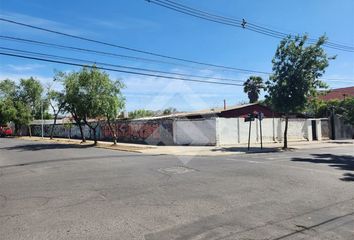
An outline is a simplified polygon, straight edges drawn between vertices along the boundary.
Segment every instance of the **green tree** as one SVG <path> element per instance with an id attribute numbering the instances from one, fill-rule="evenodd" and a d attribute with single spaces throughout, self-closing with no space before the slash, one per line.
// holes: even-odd
<path id="1" fill-rule="evenodd" d="M 290 114 L 303 111 L 309 98 L 315 96 L 317 94 L 318 88 L 326 88 L 326 84 L 318 79 L 324 74 L 326 68 L 329 64 L 329 60 L 334 58 L 328 58 L 322 47 L 326 40 L 325 36 L 320 37 L 316 43 L 311 45 L 305 45 L 308 38 L 306 35 L 302 37 L 298 36 L 294 39 L 290 36 L 282 40 L 276 51 L 275 55 L 272 61 L 273 65 L 273 73 L 270 77 L 270 80 L 266 82 L 268 94 L 267 99 L 268 97 L 274 110 L 283 113 L 285 117 L 284 142 L 284 148 L 288 147 L 287 141 L 288 119 Z"/>
<path id="2" fill-rule="evenodd" d="M 32 77 L 31 77 L 27 79 L 21 79 L 18 88 L 18 95 L 19 101 L 21 101 L 27 105 L 30 108 L 32 117 L 35 119 L 41 119 L 42 107 L 44 112 L 48 107 L 48 105 L 42 98 L 43 88 L 40 82 Z"/>
<path id="3" fill-rule="evenodd" d="M 1 100 L 8 99 L 15 99 L 17 94 L 17 86 L 15 82 L 11 80 L 7 79 L 0 81 L 0 98 Z"/>
<path id="4" fill-rule="evenodd" d="M 342 100 L 336 99 L 325 101 L 319 100 L 315 98 L 310 100 L 308 105 L 307 107 L 307 111 L 311 116 L 318 117 L 328 117 L 333 113 L 337 114 L 340 118 L 344 120 L 345 123 L 349 124 L 354 125 L 354 97 L 348 97 Z"/>
<path id="5" fill-rule="evenodd" d="M 58 116 L 60 113 L 64 113 L 64 111 L 66 104 L 65 97 L 65 93 L 60 91 L 52 90 L 48 88 L 47 94 L 46 99 L 47 97 L 47 101 L 51 107 L 52 108 L 54 120 L 52 125 L 50 135 L 50 139 L 53 139 L 53 135 L 54 129 Z"/>
<path id="6" fill-rule="evenodd" d="M 63 123 L 64 130 L 65 129 L 67 132 L 68 130 L 68 139 L 71 139 L 71 133 L 72 125 L 73 125 L 71 120 L 70 119 L 66 121 Z"/>
<path id="7" fill-rule="evenodd" d="M 162 115 L 169 115 L 177 112 L 177 109 L 175 108 L 170 107 L 168 108 L 167 108 L 162 111 Z"/>
<path id="8" fill-rule="evenodd" d="M 153 111 L 149 110 L 142 109 L 138 109 L 136 110 L 135 110 L 131 112 L 129 112 L 129 118 L 133 118 L 134 119 L 139 118 L 150 117 L 155 115 Z"/>
<path id="9" fill-rule="evenodd" d="M 113 139 L 113 143 L 117 145 L 117 135 L 116 130 L 113 126 L 113 121 L 115 121 L 118 116 L 120 111 L 125 108 L 125 99 L 121 93 L 121 89 L 125 87 L 123 83 L 121 81 L 117 80 L 115 81 L 106 81 L 105 84 L 105 91 L 103 91 L 102 98 L 102 110 L 105 114 L 105 117 L 111 133 Z"/>
<path id="10" fill-rule="evenodd" d="M 64 84 L 65 92 L 65 100 L 67 104 L 67 109 L 72 115 L 75 121 L 79 125 L 83 141 L 85 141 L 81 124 L 82 122 L 88 126 L 93 133 L 93 138 L 96 145 L 97 143 L 97 128 L 99 125 L 99 121 L 105 119 L 109 120 L 110 122 L 116 118 L 119 108 L 124 107 L 124 100 L 121 95 L 120 89 L 124 86 L 120 81 L 112 81 L 107 73 L 101 71 L 94 66 L 90 67 L 84 67 L 78 72 L 74 72 L 67 74 L 60 72 L 56 79 L 62 79 Z"/>
<path id="11" fill-rule="evenodd" d="M 83 118 L 83 114 L 82 109 L 84 108 L 83 104 L 82 97 L 81 98 L 82 93 L 80 90 L 79 76 L 79 72 L 73 72 L 69 73 L 61 72 L 57 72 L 54 78 L 54 81 L 62 82 L 64 89 L 65 94 L 64 96 L 64 100 L 66 104 L 63 111 L 69 112 L 72 116 L 76 124 L 79 128 L 82 142 L 86 142 L 85 136 L 83 130 L 83 124 L 84 126 Z"/>
<path id="12" fill-rule="evenodd" d="M 31 113 L 30 109 L 27 104 L 20 101 L 15 101 L 14 104 L 16 111 L 16 115 L 14 119 L 12 121 L 14 122 L 15 126 L 15 131 L 17 135 L 19 130 L 20 130 L 21 126 L 28 126 L 29 132 L 31 137 L 31 129 L 29 125 L 29 124 L 33 119 L 32 113 Z"/>
<path id="13" fill-rule="evenodd" d="M 33 120 L 34 119 L 40 119 L 42 116 L 42 111 L 46 112 L 48 105 L 42 97 L 43 89 L 43 88 L 40 82 L 36 79 L 32 77 L 31 77 L 27 79 L 21 79 L 19 84 L 18 87 L 18 92 L 17 97 L 18 95 L 18 101 L 22 102 L 18 106 L 22 104 L 28 108 L 29 108 L 31 117 L 29 121 L 29 122 Z M 30 136 L 32 135 L 31 133 L 31 129 L 28 122 L 28 128 Z M 28 115 L 26 114 L 25 113 L 24 117 Z"/>
<path id="14" fill-rule="evenodd" d="M 254 103 L 258 101 L 260 93 L 261 90 L 264 89 L 263 79 L 261 77 L 257 76 L 251 76 L 244 82 L 243 87 L 244 85 L 244 92 L 248 94 L 249 101 L 250 103 Z"/>
<path id="15" fill-rule="evenodd" d="M 0 125 L 3 125 L 8 123 L 14 120 L 16 116 L 17 112 L 17 110 L 15 107 L 14 102 L 10 99 L 1 99 L 0 102 Z"/>
<path id="16" fill-rule="evenodd" d="M 17 110 L 15 108 L 14 102 L 16 95 L 16 86 L 15 82 L 8 79 L 0 81 L 0 124 L 6 124 L 11 121 L 16 117 Z"/>
<path id="17" fill-rule="evenodd" d="M 0 81 L 0 123 L 5 124 L 12 121 L 15 125 L 15 133 L 18 134 L 20 127 L 25 125 L 28 126 L 30 122 L 33 118 L 32 114 L 31 109 L 28 103 L 23 101 L 25 96 L 24 92 L 20 92 L 21 87 L 11 80 L 8 79 Z"/>
<path id="18" fill-rule="evenodd" d="M 352 98 L 346 98 L 342 101 L 340 105 L 341 105 L 341 109 L 342 111 L 341 116 L 344 121 L 345 122 L 354 126 L 354 97 L 350 97 Z"/>
<path id="19" fill-rule="evenodd" d="M 324 101 L 316 97 L 314 98 L 309 99 L 307 104 L 305 110 L 306 115 L 313 117 L 317 117 L 319 118 L 324 117 L 328 117 L 331 115 L 332 109 L 338 109 L 339 105 L 340 105 L 340 101 L 335 99 L 335 100 Z"/>

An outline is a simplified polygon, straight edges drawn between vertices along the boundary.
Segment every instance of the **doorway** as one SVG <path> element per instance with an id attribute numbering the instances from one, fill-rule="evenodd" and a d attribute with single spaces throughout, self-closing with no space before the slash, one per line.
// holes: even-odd
<path id="1" fill-rule="evenodd" d="M 318 140 L 316 128 L 316 120 L 312 120 L 311 122 L 312 128 L 312 140 Z"/>

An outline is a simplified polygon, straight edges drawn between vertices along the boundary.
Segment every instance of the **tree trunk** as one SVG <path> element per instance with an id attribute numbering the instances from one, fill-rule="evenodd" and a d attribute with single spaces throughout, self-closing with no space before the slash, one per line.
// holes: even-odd
<path id="1" fill-rule="evenodd" d="M 15 124 L 15 135 L 18 136 L 19 136 L 19 131 L 18 124 Z"/>
<path id="2" fill-rule="evenodd" d="M 54 114 L 54 121 L 52 125 L 50 136 L 51 141 L 53 138 L 54 128 L 57 120 L 58 114 Z"/>
<path id="3" fill-rule="evenodd" d="M 287 149 L 288 147 L 287 137 L 288 125 L 288 115 L 286 115 L 285 118 L 285 122 L 284 137 L 284 144 L 283 149 Z"/>
<path id="4" fill-rule="evenodd" d="M 110 130 L 111 132 L 112 137 L 114 145 L 118 144 L 117 143 L 117 137 L 115 129 L 113 128 L 111 123 L 109 119 L 110 118 L 107 118 L 107 122 Z"/>
<path id="5" fill-rule="evenodd" d="M 92 128 L 93 133 L 94 137 L 93 135 L 94 142 L 94 145 L 97 145 L 97 137 L 96 132 L 97 124 L 95 128 Z"/>
<path id="6" fill-rule="evenodd" d="M 28 124 L 29 136 L 32 137 L 31 126 L 29 125 Z"/>
<path id="7" fill-rule="evenodd" d="M 78 124 L 81 136 L 82 141 L 83 143 L 86 142 L 86 141 L 82 127 L 81 123 L 79 122 Z"/>
<path id="8" fill-rule="evenodd" d="M 83 131 L 81 123 L 81 119 L 78 116 L 75 111 L 71 111 L 71 114 L 79 128 L 81 136 L 82 142 L 86 142 L 86 141 Z"/>
<path id="9" fill-rule="evenodd" d="M 99 122 L 98 121 L 94 127 L 93 123 L 92 126 L 86 119 L 85 117 L 83 120 L 86 125 L 91 129 L 89 130 L 92 130 L 94 136 L 93 137 L 94 141 L 94 145 L 97 145 L 97 136 L 96 131 L 97 133 L 97 127 L 99 126 Z"/>

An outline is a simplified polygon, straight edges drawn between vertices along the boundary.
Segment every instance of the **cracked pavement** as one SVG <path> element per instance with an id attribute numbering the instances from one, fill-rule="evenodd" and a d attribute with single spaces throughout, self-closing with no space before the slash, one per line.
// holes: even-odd
<path id="1" fill-rule="evenodd" d="M 350 240 L 354 238 L 354 151 L 352 146 L 342 146 L 338 144 L 330 148 L 307 149 L 274 153 L 261 153 L 221 156 L 195 157 L 185 165 L 178 156 L 131 153 L 103 149 L 51 143 L 43 143 L 14 139 L 0 139 L 0 239 L 32 239 L 36 240 L 47 239 L 187 239 L 195 240 L 208 239 L 272 240 L 289 239 L 336 239 Z"/>

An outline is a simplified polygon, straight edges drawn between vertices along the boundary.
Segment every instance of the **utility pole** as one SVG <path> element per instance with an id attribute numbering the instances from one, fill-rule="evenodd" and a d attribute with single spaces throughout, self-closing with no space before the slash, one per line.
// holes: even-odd
<path id="1" fill-rule="evenodd" d="M 251 113 L 249 114 L 248 114 L 246 118 L 244 120 L 245 122 L 249 122 L 249 129 L 248 144 L 248 152 L 250 149 L 250 145 L 251 129 L 251 122 L 255 120 L 255 114 Z"/>
<path id="2" fill-rule="evenodd" d="M 331 112 L 331 116 L 330 120 L 331 126 L 331 130 L 332 140 L 335 140 L 336 139 L 335 132 L 335 115 L 334 108 L 332 105 Z"/>
<path id="3" fill-rule="evenodd" d="M 253 121 L 249 121 L 249 130 L 248 143 L 248 152 L 250 149 L 250 144 L 251 130 L 251 122 Z"/>
<path id="4" fill-rule="evenodd" d="M 262 134 L 262 121 L 264 117 L 264 116 L 263 112 L 259 112 L 258 117 L 260 124 L 260 135 L 261 149 L 263 149 Z"/>
<path id="5" fill-rule="evenodd" d="M 41 123 L 42 121 L 41 126 L 42 138 L 44 138 L 44 126 L 43 111 L 43 99 L 41 102 Z"/>

